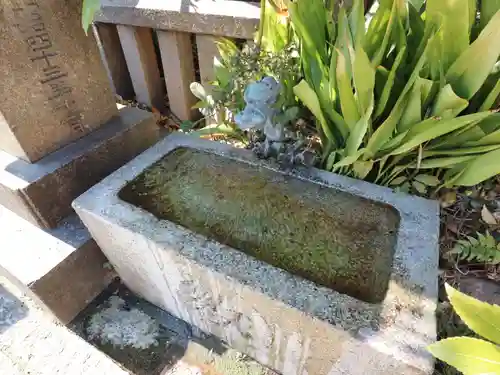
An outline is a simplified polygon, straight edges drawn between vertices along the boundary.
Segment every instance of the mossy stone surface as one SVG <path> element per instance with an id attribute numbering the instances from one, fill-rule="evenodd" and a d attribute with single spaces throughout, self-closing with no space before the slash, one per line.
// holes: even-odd
<path id="1" fill-rule="evenodd" d="M 325 186 L 282 174 L 269 169 L 214 154 L 187 148 L 179 148 L 170 153 L 121 190 L 120 198 L 150 212 L 159 218 L 168 220 L 239 250 L 291 273 L 370 303 L 378 303 L 382 301 L 388 288 L 399 221 L 398 213 L 391 207 Z"/>

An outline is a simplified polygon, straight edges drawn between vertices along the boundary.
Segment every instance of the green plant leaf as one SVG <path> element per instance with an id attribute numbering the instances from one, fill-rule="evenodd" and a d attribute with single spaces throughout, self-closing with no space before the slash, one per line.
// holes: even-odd
<path id="1" fill-rule="evenodd" d="M 482 85 L 492 70 L 500 55 L 500 43 L 497 42 L 500 40 L 500 12 L 497 12 L 492 18 L 488 24 L 482 31 L 478 37 L 459 57 L 451 66 L 446 75 L 446 79 L 452 86 L 455 92 L 461 97 L 470 100 Z"/>
<path id="2" fill-rule="evenodd" d="M 425 1 L 426 0 L 409 0 L 409 1 L 413 6 L 416 10 L 420 10 L 422 7 Z"/>
<path id="3" fill-rule="evenodd" d="M 485 145 L 466 147 L 462 147 L 450 149 L 424 151 L 423 156 L 425 158 L 433 156 L 456 156 L 478 154 L 485 153 L 500 148 L 500 143 L 490 145 Z"/>
<path id="4" fill-rule="evenodd" d="M 420 57 L 394 107 L 387 118 L 378 128 L 370 138 L 367 145 L 367 156 L 375 155 L 382 145 L 390 139 L 407 105 L 409 98 L 409 93 L 418 77 L 421 70 L 425 62 L 425 49 L 424 52 Z"/>
<path id="5" fill-rule="evenodd" d="M 422 121 L 422 87 L 421 80 L 417 79 L 411 91 L 408 102 L 407 106 L 397 126 L 398 132 L 403 132 L 409 130 L 411 126 Z"/>
<path id="6" fill-rule="evenodd" d="M 262 46 L 264 50 L 268 51 L 277 52 L 283 49 L 288 43 L 288 32 L 286 23 L 284 18 L 279 16 L 278 15 L 274 7 L 269 3 L 265 6 L 264 13 L 264 23 L 262 39 Z"/>
<path id="7" fill-rule="evenodd" d="M 346 73 L 350 80 L 352 80 L 352 69 L 354 57 L 354 49 L 351 31 L 350 32 L 349 26 L 349 22 L 346 14 L 346 10 L 344 7 L 340 7 L 338 14 L 338 22 L 337 30 L 338 28 L 338 33 L 335 45 L 335 50 L 337 51 L 337 55 L 343 55 L 345 59 L 345 69 Z M 335 74 L 338 74 L 337 70 Z"/>
<path id="8" fill-rule="evenodd" d="M 492 109 L 492 108 L 500 94 L 500 80 L 498 80 L 495 85 L 481 105 L 478 111 L 482 111 Z"/>
<path id="9" fill-rule="evenodd" d="M 469 13 L 469 31 L 471 31 L 471 30 L 474 25 L 476 21 L 477 11 L 477 0 L 469 0 L 469 5 L 468 9 Z"/>
<path id="10" fill-rule="evenodd" d="M 394 86 L 395 81 L 397 72 L 402 62 L 406 56 L 406 48 L 402 48 L 398 53 L 386 81 L 381 95 L 377 103 L 377 108 L 375 114 L 376 119 L 381 116 L 386 108 L 391 93 Z"/>
<path id="11" fill-rule="evenodd" d="M 396 155 L 407 152 L 421 144 L 428 141 L 439 137 L 443 135 L 466 126 L 480 121 L 490 115 L 488 111 L 446 120 L 441 120 L 435 117 L 427 119 L 412 127 L 399 147 L 390 153 L 392 155 Z"/>
<path id="12" fill-rule="evenodd" d="M 302 45 L 312 57 L 317 58 L 326 63 L 327 54 L 326 53 L 327 42 L 326 35 L 327 27 L 323 0 L 299 0 L 289 3 L 289 12 L 291 21 L 295 30 L 298 35 Z"/>
<path id="13" fill-rule="evenodd" d="M 335 162 L 337 158 L 338 152 L 336 151 L 334 151 L 330 153 L 326 161 L 326 165 L 325 168 L 327 171 L 331 171 L 334 167 Z"/>
<path id="14" fill-rule="evenodd" d="M 392 9 L 385 29 L 385 33 L 381 42 L 378 46 L 374 55 L 372 59 L 371 58 L 372 64 L 375 67 L 381 64 L 385 55 L 390 39 L 391 35 L 393 34 L 393 30 L 396 19 L 399 15 L 400 5 L 400 0 L 394 0 L 392 4 Z"/>
<path id="15" fill-rule="evenodd" d="M 350 29 L 353 37 L 354 45 L 361 48 L 361 44 L 363 40 L 365 33 L 365 16 L 364 1 L 360 0 L 354 0 L 350 13 L 348 17 Z"/>
<path id="16" fill-rule="evenodd" d="M 468 106 L 469 102 L 455 94 L 451 85 L 448 84 L 442 88 L 437 96 L 432 112 L 432 116 L 439 116 L 445 119 L 453 118 L 457 116 Z"/>
<path id="17" fill-rule="evenodd" d="M 185 120 L 181 122 L 180 127 L 181 130 L 186 132 L 191 130 L 195 127 L 196 123 L 190 120 Z"/>
<path id="18" fill-rule="evenodd" d="M 458 260 L 466 260 L 469 262 L 480 262 L 494 265 L 500 263 L 500 243 L 497 243 L 494 237 L 487 231 L 485 234 L 477 233 L 477 239 L 468 235 L 466 240 L 458 240 L 456 244 L 452 250 L 447 253 L 449 254 L 456 254 Z M 480 215 L 487 224 L 496 225 L 497 221 L 484 205 Z"/>
<path id="19" fill-rule="evenodd" d="M 226 64 L 230 64 L 231 58 L 239 53 L 239 49 L 236 45 L 231 39 L 227 38 L 220 38 L 215 41 L 215 43 L 217 48 L 222 62 Z"/>
<path id="20" fill-rule="evenodd" d="M 337 105 L 337 80 L 336 76 L 337 58 L 337 52 L 334 48 L 331 54 L 331 58 L 329 68 L 329 76 L 328 74 L 329 82 L 328 80 L 330 90 L 330 94 L 332 105 L 333 105 L 337 108 L 341 107 Z"/>
<path id="21" fill-rule="evenodd" d="M 427 192 L 427 187 L 422 183 L 418 181 L 412 181 L 412 183 L 411 183 L 413 187 L 418 193 L 422 194 L 426 194 Z"/>
<path id="22" fill-rule="evenodd" d="M 445 286 L 448 297 L 455 311 L 469 328 L 479 335 L 495 343 L 500 343 L 500 307 L 496 305 L 492 305 L 482 302 L 459 291 L 446 284 Z"/>
<path id="23" fill-rule="evenodd" d="M 390 17 L 392 12 L 392 4 L 387 4 L 387 2 L 381 2 L 375 14 L 372 18 L 370 22 L 364 39 L 363 46 L 368 56 L 373 60 L 374 56 L 382 42 L 386 34 Z M 377 67 L 376 64 L 372 66 Z"/>
<path id="24" fill-rule="evenodd" d="M 472 148 L 476 147 L 485 146 L 495 146 L 500 145 L 500 130 L 497 130 L 475 141 L 468 142 L 463 144 L 463 147 L 468 147 L 466 148 L 472 147 Z"/>
<path id="25" fill-rule="evenodd" d="M 408 36 L 408 49 L 413 59 L 420 43 L 424 37 L 425 33 L 425 23 L 420 14 L 420 10 L 424 2 L 423 0 L 419 1 L 410 2 L 408 6 L 409 25 L 411 32 Z"/>
<path id="26" fill-rule="evenodd" d="M 211 136 L 220 135 L 233 136 L 237 134 L 237 132 L 233 128 L 229 126 L 224 124 L 221 125 L 215 124 L 211 125 L 209 125 L 201 129 L 193 131 L 189 134 L 202 137 L 205 136 Z"/>
<path id="27" fill-rule="evenodd" d="M 304 79 L 293 88 L 293 90 L 296 96 L 297 96 L 319 121 L 324 132 L 327 138 L 334 144 L 336 144 L 336 140 L 334 135 L 331 130 L 323 114 L 320 103 L 316 94 L 314 91 Z"/>
<path id="28" fill-rule="evenodd" d="M 194 96 L 201 100 L 206 102 L 207 100 L 207 95 L 206 91 L 202 85 L 198 82 L 192 82 L 190 85 L 190 90 Z"/>
<path id="29" fill-rule="evenodd" d="M 101 0 L 83 0 L 82 9 L 82 27 L 85 32 L 86 35 L 87 33 L 89 28 L 93 21 L 94 16 L 95 12 L 99 10 L 101 6 Z"/>
<path id="30" fill-rule="evenodd" d="M 366 177 L 373 167 L 374 163 L 374 161 L 363 161 L 357 160 L 357 161 L 353 163 L 353 170 L 355 173 L 357 178 L 361 179 L 365 179 Z"/>
<path id="31" fill-rule="evenodd" d="M 441 52 L 438 60 L 431 62 L 441 65 L 436 69 L 446 72 L 449 68 L 469 46 L 470 21 L 469 20 L 469 0 L 426 0 L 426 27 L 434 27 L 438 30 L 436 34 L 435 45 Z"/>
<path id="32" fill-rule="evenodd" d="M 495 150 L 479 156 L 467 163 L 463 170 L 448 182 L 457 186 L 472 186 L 480 183 L 500 173 L 500 163 L 498 162 L 500 159 L 500 149 Z"/>
<path id="33" fill-rule="evenodd" d="M 431 158 L 422 160 L 418 166 L 416 162 L 409 165 L 409 168 L 427 169 L 446 168 L 451 168 L 455 166 L 471 160 L 475 158 L 475 155 L 469 155 L 465 156 L 447 157 L 435 158 Z"/>
<path id="34" fill-rule="evenodd" d="M 360 117 L 349 74 L 347 67 L 346 57 L 340 52 L 338 52 L 337 61 L 336 74 L 339 98 L 340 98 L 340 104 L 343 116 L 349 127 L 353 127 L 358 121 Z"/>
<path id="35" fill-rule="evenodd" d="M 480 24 L 481 30 L 482 28 L 483 30 L 493 17 L 500 9 L 500 0 L 482 0 L 481 3 L 480 15 L 481 15 Z"/>
<path id="36" fill-rule="evenodd" d="M 440 181 L 437 177 L 431 175 L 425 174 L 420 174 L 416 176 L 415 175 L 415 180 L 427 186 L 429 186 L 433 187 L 439 185 Z"/>
<path id="37" fill-rule="evenodd" d="M 350 133 L 346 143 L 346 147 L 347 155 L 353 155 L 358 149 L 361 145 L 365 136 L 370 125 L 370 117 L 373 110 L 373 97 L 372 102 L 364 115 L 358 121 L 352 129 Z"/>
<path id="38" fill-rule="evenodd" d="M 352 165 L 353 163 L 357 161 L 364 151 L 362 148 L 361 150 L 357 150 L 353 155 L 348 155 L 342 158 L 332 166 L 331 170 L 338 170 L 338 169 L 343 167 Z"/>
<path id="39" fill-rule="evenodd" d="M 437 149 L 448 149 L 460 147 L 471 142 L 477 141 L 485 136 L 485 132 L 481 129 L 480 124 L 481 122 L 477 123 L 473 123 L 449 134 L 444 137 L 441 137 L 435 140 L 430 142 L 428 149 L 434 150 Z M 488 117 L 484 120 L 483 121 L 488 120 Z"/>
<path id="40" fill-rule="evenodd" d="M 432 355 L 454 367 L 466 375 L 477 375 L 496 374 L 500 373 L 500 348 L 492 343 L 478 339 L 467 337 L 455 337 L 442 340 L 429 346 L 428 349 Z"/>
<path id="41" fill-rule="evenodd" d="M 404 138 L 408 132 L 409 131 L 404 132 L 397 135 L 392 138 L 381 147 L 379 151 L 382 154 L 386 154 L 391 151 L 400 146 Z M 390 155 L 386 155 L 387 158 Z"/>
<path id="42" fill-rule="evenodd" d="M 400 176 L 392 180 L 389 184 L 391 186 L 398 186 L 405 182 L 407 179 L 407 177 L 405 176 Z"/>
<path id="43" fill-rule="evenodd" d="M 373 108 L 373 101 L 375 82 L 375 70 L 371 65 L 370 60 L 361 46 L 359 46 L 355 52 L 355 57 L 353 69 L 353 75 L 354 85 L 356 89 L 357 99 L 359 106 L 359 114 L 365 114 L 371 105 Z M 371 117 L 371 110 L 370 115 Z"/>

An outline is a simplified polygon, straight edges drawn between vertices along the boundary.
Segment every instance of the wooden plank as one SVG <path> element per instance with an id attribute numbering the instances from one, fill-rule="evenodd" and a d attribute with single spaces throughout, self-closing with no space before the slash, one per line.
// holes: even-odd
<path id="1" fill-rule="evenodd" d="M 213 62 L 215 57 L 220 57 L 218 50 L 216 46 L 216 38 L 210 35 L 200 34 L 196 34 L 196 41 L 197 47 L 201 84 L 210 92 L 210 82 L 215 79 L 214 68 Z"/>
<path id="2" fill-rule="evenodd" d="M 170 31 L 157 31 L 159 45 L 161 53 L 162 63 L 165 78 L 170 110 L 181 120 L 192 120 L 196 115 L 196 111 L 191 108 L 197 101 L 191 92 L 189 87 L 191 83 L 195 81 L 195 70 L 193 60 L 193 47 L 189 33 Z"/>
<path id="3" fill-rule="evenodd" d="M 211 35 L 197 34 L 196 39 L 199 66 L 200 78 L 201 84 L 209 94 L 212 90 L 212 86 L 210 82 L 214 81 L 215 77 L 214 66 L 213 62 L 215 57 L 220 57 L 216 44 L 217 38 Z M 208 116 L 206 119 L 206 125 L 217 123 L 217 118 L 213 116 Z"/>
<path id="4" fill-rule="evenodd" d="M 124 99 L 129 100 L 134 98 L 134 91 L 132 83 L 116 27 L 115 25 L 111 24 L 95 23 L 94 27 L 101 53 L 103 58 L 103 62 L 105 66 L 113 88 L 115 93 Z"/>
<path id="5" fill-rule="evenodd" d="M 223 1 L 203 0 L 196 1 L 176 0 L 141 0 L 140 2 L 127 0 L 103 0 L 101 9 L 96 15 L 95 20 L 99 22 L 121 24 L 192 33 L 208 34 L 246 39 L 251 39 L 259 24 L 260 10 L 259 4 L 227 0 Z"/>
<path id="6" fill-rule="evenodd" d="M 152 37 L 152 30 L 147 28 L 121 25 L 117 25 L 117 29 L 119 37 L 136 96 L 137 101 L 164 112 L 165 108 L 164 92 Z"/>

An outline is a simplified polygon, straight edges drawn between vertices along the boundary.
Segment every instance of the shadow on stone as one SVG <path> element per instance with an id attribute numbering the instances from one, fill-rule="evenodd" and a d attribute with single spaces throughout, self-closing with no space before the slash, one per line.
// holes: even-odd
<path id="1" fill-rule="evenodd" d="M 28 314 L 28 308 L 17 298 L 11 293 L 2 285 L 0 283 L 0 335 L 14 325 L 19 321 L 25 318 Z"/>
<path id="2" fill-rule="evenodd" d="M 214 336 L 206 334 L 194 327 L 135 295 L 117 279 L 104 291 L 69 325 L 70 329 L 119 363 L 134 375 L 151 375 L 176 374 L 177 368 L 192 367 L 200 369 L 203 373 L 223 375 L 273 375 L 273 372 L 249 358 L 231 349 L 219 339 Z"/>
<path id="3" fill-rule="evenodd" d="M 108 288 L 104 291 L 84 310 L 77 317 L 69 326 L 74 332 L 122 365 L 134 375 L 160 375 L 165 368 L 173 365 L 183 356 L 188 334 L 185 323 L 173 321 L 164 322 L 159 320 L 148 313 L 151 308 L 147 303 L 134 295 L 116 279 Z"/>

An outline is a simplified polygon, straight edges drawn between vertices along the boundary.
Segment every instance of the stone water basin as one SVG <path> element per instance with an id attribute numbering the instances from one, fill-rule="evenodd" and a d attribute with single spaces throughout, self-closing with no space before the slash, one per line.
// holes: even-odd
<path id="1" fill-rule="evenodd" d="M 380 374 L 432 374 L 433 361 L 424 348 L 436 339 L 434 314 L 437 298 L 438 230 L 439 226 L 438 207 L 435 202 L 396 193 L 388 189 L 315 169 L 281 171 L 277 165 L 259 160 L 249 151 L 181 134 L 174 133 L 104 180 L 75 201 L 73 206 L 126 285 L 144 298 L 189 323 L 224 340 L 232 347 L 285 375 Z"/>

